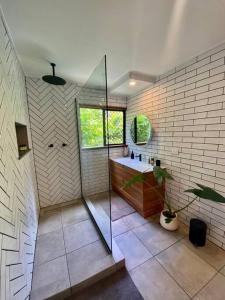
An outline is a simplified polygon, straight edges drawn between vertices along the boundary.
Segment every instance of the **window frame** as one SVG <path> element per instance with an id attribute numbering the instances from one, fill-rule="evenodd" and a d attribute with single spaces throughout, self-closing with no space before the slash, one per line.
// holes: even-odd
<path id="1" fill-rule="evenodd" d="M 103 133 L 103 146 L 87 147 L 82 147 L 82 150 L 97 149 L 105 148 L 107 147 L 111 148 L 116 147 L 123 147 L 126 143 L 126 108 L 124 107 L 118 107 L 108 106 L 110 107 L 95 105 L 89 105 L 81 104 L 83 105 L 79 105 L 79 109 L 81 108 L 98 109 L 102 110 L 102 115 Z M 106 141 L 107 141 L 106 136 L 106 112 L 109 111 L 119 111 L 123 113 L 123 141 L 122 143 L 114 144 L 107 144 Z"/>

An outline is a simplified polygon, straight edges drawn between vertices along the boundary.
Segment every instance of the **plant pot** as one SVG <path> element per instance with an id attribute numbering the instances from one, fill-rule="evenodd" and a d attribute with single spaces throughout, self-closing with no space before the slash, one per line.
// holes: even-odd
<path id="1" fill-rule="evenodd" d="M 177 230 L 179 225 L 178 220 L 177 214 L 174 215 L 176 216 L 170 219 L 172 220 L 168 223 L 167 224 L 166 219 L 168 219 L 168 216 L 165 216 L 164 213 L 168 211 L 167 210 L 163 210 L 161 213 L 160 218 L 160 222 L 161 226 L 167 230 L 172 231 L 173 231 Z"/>

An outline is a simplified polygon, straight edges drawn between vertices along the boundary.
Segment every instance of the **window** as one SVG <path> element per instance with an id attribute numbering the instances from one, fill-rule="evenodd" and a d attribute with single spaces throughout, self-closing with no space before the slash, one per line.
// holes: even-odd
<path id="1" fill-rule="evenodd" d="M 109 109 L 90 107 L 80 107 L 80 118 L 81 136 L 82 148 L 86 148 L 101 147 L 109 145 L 118 145 L 125 144 L 125 110 L 119 109 Z M 106 135 L 108 130 L 108 136 Z"/>

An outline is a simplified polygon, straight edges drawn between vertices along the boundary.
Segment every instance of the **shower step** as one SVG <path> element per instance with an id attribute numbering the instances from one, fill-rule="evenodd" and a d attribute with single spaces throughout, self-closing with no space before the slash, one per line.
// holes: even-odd
<path id="1" fill-rule="evenodd" d="M 38 266 L 34 271 L 34 282 L 30 298 L 31 300 L 54 299 L 61 300 L 59 299 L 64 299 L 88 287 L 102 279 L 114 273 L 125 266 L 125 259 L 114 239 L 113 238 L 112 247 L 113 249 L 112 254 L 108 254 L 101 240 L 95 242 L 79 249 L 71 253 L 67 254 L 49 262 L 47 267 L 45 263 L 45 269 L 42 270 L 43 265 Z M 50 279 L 51 284 L 48 284 L 49 278 L 55 277 L 55 280 Z M 96 259 L 93 258 L 96 253 Z M 92 260 L 89 259 L 92 254 Z"/>

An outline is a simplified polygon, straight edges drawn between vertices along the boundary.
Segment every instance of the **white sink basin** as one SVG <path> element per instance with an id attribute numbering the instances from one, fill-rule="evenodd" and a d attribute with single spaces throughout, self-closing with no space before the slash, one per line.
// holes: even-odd
<path id="1" fill-rule="evenodd" d="M 140 161 L 137 159 L 132 159 L 128 157 L 125 157 L 113 159 L 112 160 L 122 165 L 126 166 L 142 173 L 148 172 L 152 172 L 153 170 L 153 166 L 147 163 Z"/>

